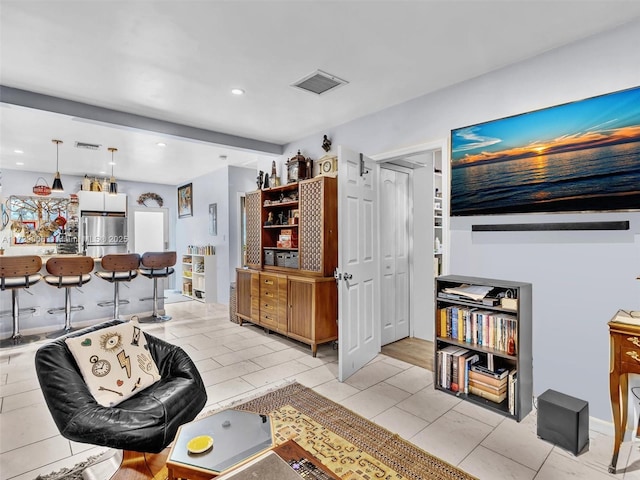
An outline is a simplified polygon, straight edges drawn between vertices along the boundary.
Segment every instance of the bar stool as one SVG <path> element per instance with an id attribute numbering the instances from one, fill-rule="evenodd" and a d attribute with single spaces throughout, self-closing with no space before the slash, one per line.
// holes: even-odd
<path id="1" fill-rule="evenodd" d="M 21 256 L 0 256 L 0 291 L 11 290 L 12 296 L 12 305 L 13 333 L 11 337 L 0 341 L 0 347 L 12 346 L 35 341 L 41 338 L 37 335 L 33 335 L 23 336 L 19 330 L 19 317 L 20 313 L 19 304 L 19 289 L 27 289 L 32 285 L 40 281 L 42 277 L 39 272 L 42 266 L 42 261 L 40 257 L 35 255 L 25 255 Z M 35 312 L 33 308 L 30 311 Z"/>
<path id="2" fill-rule="evenodd" d="M 130 254 L 109 254 L 102 257 L 101 262 L 101 266 L 102 270 L 95 272 L 95 275 L 102 279 L 114 284 L 114 295 L 113 302 L 100 302 L 97 306 L 109 306 L 113 304 L 114 312 L 113 310 L 114 319 L 119 319 L 119 306 L 122 304 L 129 304 L 128 300 L 119 301 L 119 284 L 122 282 L 129 282 L 137 277 L 140 263 L 140 256 L 136 253 Z"/>
<path id="3" fill-rule="evenodd" d="M 167 252 L 147 252 L 142 255 L 141 260 L 141 266 L 139 273 L 148 278 L 152 278 L 154 282 L 153 291 L 153 312 L 151 316 L 139 320 L 140 323 L 162 322 L 172 319 L 167 315 L 158 315 L 157 300 L 158 302 L 158 290 L 157 283 L 159 278 L 165 278 L 174 273 L 173 267 L 176 263 L 176 251 L 169 251 Z"/>
<path id="4" fill-rule="evenodd" d="M 75 330 L 71 325 L 71 312 L 83 310 L 83 306 L 72 306 L 70 292 L 72 288 L 81 286 L 91 280 L 90 274 L 94 267 L 94 262 L 92 257 L 84 256 L 63 256 L 53 257 L 48 260 L 46 264 L 46 268 L 49 274 L 44 277 L 46 283 L 57 288 L 65 288 L 65 308 L 49 309 L 48 314 L 54 314 L 64 310 L 65 314 L 65 325 L 63 329 L 48 334 L 46 338 L 56 338 Z"/>

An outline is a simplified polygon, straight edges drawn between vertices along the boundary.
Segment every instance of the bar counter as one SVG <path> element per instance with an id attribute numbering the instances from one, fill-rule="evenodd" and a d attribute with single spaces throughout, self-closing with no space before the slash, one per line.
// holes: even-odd
<path id="1" fill-rule="evenodd" d="M 34 334 L 44 334 L 63 328 L 65 323 L 64 307 L 65 289 L 51 286 L 42 279 L 36 284 L 27 289 L 19 289 L 20 323 L 20 331 L 23 335 Z M 114 285 L 93 274 L 101 269 L 100 258 L 94 258 L 95 265 L 89 282 L 71 290 L 71 306 L 83 306 L 85 310 L 71 311 L 71 322 L 73 327 L 82 327 L 91 325 L 113 318 L 113 304 L 101 307 L 98 303 L 113 301 Z M 151 315 L 153 308 L 153 280 L 140 275 L 129 282 L 120 282 L 119 301 L 129 300 L 128 304 L 120 305 L 120 318 L 127 319 L 134 314 L 142 317 Z M 0 291 L 0 338 L 4 339 L 12 336 L 11 290 Z M 164 304 L 163 293 L 170 278 L 168 279 L 158 279 L 158 314 L 164 314 Z M 50 257 L 66 255 L 40 255 L 43 264 L 40 272 L 43 276 L 47 275 L 46 262 Z M 53 314 L 47 313 L 51 309 L 61 309 Z M 29 311 L 35 308 L 35 312 Z"/>

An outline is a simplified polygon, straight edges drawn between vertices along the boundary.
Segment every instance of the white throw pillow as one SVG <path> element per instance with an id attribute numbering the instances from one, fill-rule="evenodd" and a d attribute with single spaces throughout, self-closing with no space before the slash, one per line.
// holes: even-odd
<path id="1" fill-rule="evenodd" d="M 106 407 L 112 407 L 152 385 L 161 378 L 157 367 L 149 351 L 145 336 L 136 322 L 128 322 L 91 332 L 84 335 L 69 338 L 65 340 L 77 363 L 89 389 L 98 403 Z"/>

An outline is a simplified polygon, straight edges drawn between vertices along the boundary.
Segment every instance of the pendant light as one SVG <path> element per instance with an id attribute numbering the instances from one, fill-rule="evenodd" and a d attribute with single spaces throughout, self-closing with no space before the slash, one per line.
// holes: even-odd
<path id="1" fill-rule="evenodd" d="M 117 190 L 118 187 L 113 173 L 113 168 L 115 163 L 114 160 L 114 154 L 117 150 L 117 148 L 111 147 L 110 146 L 107 150 L 111 152 L 111 174 L 109 186 L 109 194 L 111 195 L 115 195 L 118 193 Z"/>
<path id="2" fill-rule="evenodd" d="M 64 142 L 60 140 L 54 139 L 51 141 L 56 144 L 56 171 L 51 189 L 52 192 L 64 192 L 64 188 L 61 181 L 59 170 L 59 144 Z"/>

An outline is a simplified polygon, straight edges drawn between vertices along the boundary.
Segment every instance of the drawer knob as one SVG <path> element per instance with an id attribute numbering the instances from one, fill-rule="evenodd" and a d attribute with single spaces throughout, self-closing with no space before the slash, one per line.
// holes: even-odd
<path id="1" fill-rule="evenodd" d="M 640 349 L 640 339 L 637 338 L 639 337 L 628 337 L 627 340 L 629 341 L 637 347 L 639 347 Z"/>
<path id="2" fill-rule="evenodd" d="M 640 355 L 635 351 L 627 351 L 626 354 L 636 361 L 639 362 L 640 362 Z"/>

